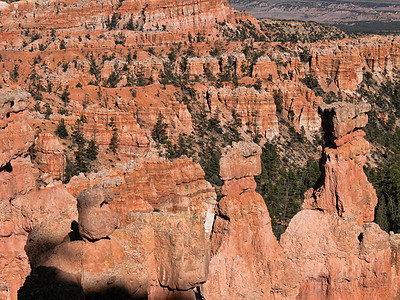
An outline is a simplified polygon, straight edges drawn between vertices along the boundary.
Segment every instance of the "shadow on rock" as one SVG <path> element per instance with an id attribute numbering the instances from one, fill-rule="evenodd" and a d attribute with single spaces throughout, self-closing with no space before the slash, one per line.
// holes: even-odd
<path id="1" fill-rule="evenodd" d="M 45 267 L 41 266 L 31 271 L 32 272 L 26 279 L 23 285 L 18 292 L 18 299 L 23 300 L 32 300 L 51 299 L 64 300 L 77 299 L 75 300 L 86 299 L 82 288 L 75 278 L 74 278 L 69 274 L 52 267 Z"/>
<path id="2" fill-rule="evenodd" d="M 147 299 L 147 297 L 141 297 L 133 296 L 126 290 L 122 288 L 114 286 L 104 290 L 96 292 L 92 292 L 85 295 L 83 289 L 74 276 L 53 267 L 48 267 L 40 266 L 32 271 L 30 275 L 26 279 L 24 284 L 18 292 L 18 300 L 67 300 L 82 300 L 86 299 L 93 300 L 111 300 L 115 299 L 122 300 L 136 300 Z"/>

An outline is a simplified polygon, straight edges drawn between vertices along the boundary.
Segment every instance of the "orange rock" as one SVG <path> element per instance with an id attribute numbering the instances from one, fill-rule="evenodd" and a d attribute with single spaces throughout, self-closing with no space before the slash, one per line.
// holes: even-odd
<path id="1" fill-rule="evenodd" d="M 216 198 L 216 192 L 209 183 L 204 180 L 204 172 L 199 165 L 186 158 L 182 158 L 171 161 L 161 159 L 157 156 L 153 158 L 139 158 L 128 163 L 118 165 L 116 170 L 117 172 L 104 171 L 94 174 L 92 174 L 87 177 L 83 176 L 73 177 L 66 187 L 73 195 L 78 195 L 82 190 L 95 185 L 99 185 L 114 191 L 114 200 L 110 205 L 111 209 L 117 212 L 123 225 L 131 222 L 129 215 L 133 212 L 151 212 L 155 209 L 167 212 L 174 212 L 194 214 L 198 214 L 205 217 L 210 207 L 214 207 Z"/>
<path id="2" fill-rule="evenodd" d="M 2 120 L 4 123 L 5 119 L 7 121 L 4 126 L 0 126 L 0 166 L 3 167 L 10 161 L 18 156 L 20 156 L 27 153 L 29 148 L 33 144 L 34 138 L 33 131 L 26 121 L 27 117 L 25 113 L 21 112 L 16 114 L 12 113 L 7 117 Z"/>
<path id="3" fill-rule="evenodd" d="M 29 262 L 24 249 L 27 239 L 28 232 L 36 225 L 44 221 L 56 217 L 77 218 L 76 200 L 62 188 L 51 188 L 19 196 L 10 203 L 10 205 L 2 206 L 5 210 L 0 216 L 0 267 L 2 271 L 0 273 L 0 282 L 5 284 L 8 288 L 10 299 L 16 299 L 17 291 L 24 284 L 24 279 L 30 272 Z M 23 181 L 17 181 L 23 184 Z"/>
<path id="4" fill-rule="evenodd" d="M 261 174 L 261 164 L 260 159 L 261 151 L 261 147 L 253 143 L 252 143 L 242 141 L 237 143 L 233 143 L 232 147 L 229 146 L 225 148 L 220 163 L 220 176 L 222 180 L 226 181 L 232 179 L 239 179 L 244 177 L 255 176 Z"/>
<path id="5" fill-rule="evenodd" d="M 362 128 L 366 126 L 368 122 L 368 117 L 367 112 L 371 110 L 371 105 L 367 103 L 362 102 L 355 105 L 351 103 L 343 102 L 337 102 L 332 104 L 322 104 L 319 108 L 319 113 L 322 119 L 322 126 L 324 130 L 327 135 L 332 135 L 334 139 L 338 139 L 351 132 L 359 128 Z"/>
<path id="6" fill-rule="evenodd" d="M 321 126 L 321 120 L 318 114 L 317 107 L 324 102 L 321 97 L 315 95 L 315 94 L 312 90 L 297 82 L 291 81 L 284 81 L 279 84 L 278 88 L 274 87 L 271 89 L 275 90 L 277 89 L 282 92 L 283 100 L 283 110 L 287 113 L 287 117 L 299 130 L 303 127 L 306 132 L 311 132 L 313 133 L 318 132 Z"/>
<path id="7" fill-rule="evenodd" d="M 225 181 L 222 190 L 225 195 L 218 203 L 218 212 L 215 220 L 211 243 L 212 256 L 210 263 L 210 272 L 209 279 L 204 285 L 206 299 L 254 299 L 295 298 L 297 285 L 300 279 L 285 256 L 272 231 L 271 222 L 267 208 L 262 197 L 254 191 L 255 187 L 253 176 L 260 173 L 260 161 L 261 149 L 255 144 L 240 142 L 225 150 L 220 162 L 221 176 Z"/>
<path id="8" fill-rule="evenodd" d="M 258 58 L 253 68 L 253 72 L 251 76 L 256 77 L 268 79 L 271 75 L 272 79 L 272 80 L 276 80 L 278 78 L 277 67 L 275 62 L 271 61 L 271 60 L 268 56 L 264 56 L 259 58 Z"/>
<path id="9" fill-rule="evenodd" d="M 370 144 L 363 138 L 364 134 L 358 128 L 365 126 L 367 122 L 367 117 L 366 113 L 370 108 L 369 104 L 362 103 L 358 104 L 342 103 L 333 103 L 335 104 L 321 106 L 319 110 L 323 121 L 322 122 L 325 132 L 325 141 L 328 146 L 323 150 L 322 169 L 322 175 L 319 181 L 321 185 L 316 189 L 311 189 L 306 193 L 303 208 L 308 209 L 320 209 L 331 214 L 337 214 L 342 217 L 351 216 L 357 216 L 359 225 L 374 220 L 374 211 L 378 200 L 374 189 L 372 185 L 368 180 L 363 170 L 363 167 L 366 161 L 366 156 L 370 150 Z M 331 144 L 333 148 L 329 148 Z"/>
<path id="10" fill-rule="evenodd" d="M 38 163 L 38 167 L 42 172 L 50 174 L 54 176 L 54 178 L 63 178 L 66 161 L 64 155 L 64 148 L 56 137 L 50 133 L 40 133 L 35 141 L 36 159 Z"/>
<path id="11" fill-rule="evenodd" d="M 233 109 L 242 122 L 242 127 L 244 131 L 249 131 L 255 134 L 260 134 L 267 139 L 271 139 L 279 134 L 278 121 L 276 114 L 276 108 L 271 94 L 265 92 L 259 92 L 252 88 L 238 87 L 240 88 L 232 89 L 226 87 L 218 89 L 210 87 L 207 92 L 207 99 L 209 107 L 213 113 L 219 110 L 224 115 L 231 115 Z"/>
<path id="12" fill-rule="evenodd" d="M 0 173 L 0 182 L 2 183 L 0 186 L 0 201 L 8 201 L 12 199 L 18 195 L 25 194 L 35 188 L 35 180 L 33 176 L 32 171 L 31 162 L 29 157 L 24 158 L 18 157 L 8 162 Z"/>
<path id="13" fill-rule="evenodd" d="M 113 198 L 112 191 L 96 186 L 90 188 L 82 191 L 77 197 L 78 203 L 78 214 L 79 232 L 82 237 L 92 241 L 107 238 L 120 226 L 120 221 L 116 212 L 111 211 L 109 205 Z"/>
<path id="14" fill-rule="evenodd" d="M 103 239 L 93 242 L 73 241 L 65 241 L 50 249 L 48 253 L 40 258 L 36 257 L 36 262 L 43 266 L 56 268 L 78 279 L 85 293 L 96 293 L 105 291 L 111 288 L 119 288 L 127 291 L 129 295 L 136 297 L 147 296 L 150 291 L 152 299 L 165 294 L 160 285 L 171 290 L 188 290 L 189 295 L 194 295 L 193 291 L 189 291 L 207 280 L 209 256 L 209 242 L 205 235 L 203 219 L 198 216 L 192 216 L 181 214 L 172 214 L 154 213 L 150 214 L 133 214 L 134 223 L 113 232 L 108 239 Z M 41 245 L 45 240 L 43 234 L 51 234 L 49 224 L 41 230 L 41 235 L 35 234 L 30 235 L 29 249 L 35 245 L 39 248 L 47 245 Z M 69 226 L 69 222 L 61 226 Z"/>
<path id="15" fill-rule="evenodd" d="M 333 83 L 337 88 L 349 91 L 355 91 L 363 79 L 363 73 L 366 71 L 374 73 L 382 73 L 392 77 L 394 69 L 399 67 L 400 44 L 397 38 L 378 36 L 374 36 L 355 40 L 347 39 L 328 43 L 316 43 L 311 46 L 312 55 L 310 68 L 315 77 L 321 82 L 329 83 L 333 78 Z"/>
<path id="16" fill-rule="evenodd" d="M 344 297 L 361 299 L 366 298 L 378 298 L 395 299 L 398 291 L 398 282 L 390 280 L 399 275 L 392 271 L 391 260 L 391 249 L 389 235 L 380 229 L 376 223 L 369 223 L 359 226 L 356 222 L 356 218 L 340 218 L 334 215 L 325 214 L 319 211 L 303 210 L 292 219 L 286 231 L 281 237 L 281 244 L 286 254 L 300 272 L 303 282 L 297 299 L 336 299 Z"/>

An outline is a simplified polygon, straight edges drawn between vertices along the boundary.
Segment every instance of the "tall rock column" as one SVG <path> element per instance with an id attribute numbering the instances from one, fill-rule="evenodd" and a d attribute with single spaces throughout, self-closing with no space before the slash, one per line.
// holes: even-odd
<path id="1" fill-rule="evenodd" d="M 322 119 L 322 126 L 325 132 L 325 143 L 322 155 L 321 164 L 321 178 L 317 184 L 318 188 L 309 190 L 305 196 L 304 209 L 318 209 L 332 214 L 336 214 L 341 217 L 352 216 L 356 216 L 358 225 L 374 220 L 374 210 L 377 203 L 377 198 L 376 193 L 372 185 L 368 180 L 363 170 L 363 167 L 366 161 L 366 156 L 370 150 L 370 143 L 364 139 L 365 133 L 361 128 L 367 124 L 368 120 L 367 112 L 370 110 L 370 105 L 366 103 L 353 104 L 349 103 L 334 103 L 329 105 L 324 104 L 319 107 L 319 113 Z"/>
<path id="2" fill-rule="evenodd" d="M 322 153 L 321 166 L 322 175 L 317 185 L 306 193 L 303 209 L 293 217 L 285 233 L 281 235 L 280 243 L 285 253 L 301 276 L 302 281 L 297 299 L 315 300 L 320 299 L 399 299 L 399 274 L 398 263 L 399 235 L 389 234 L 380 229 L 376 223 L 371 222 L 374 218 L 374 209 L 377 203 L 376 193 L 363 171 L 363 167 L 370 145 L 364 138 L 365 133 L 360 129 L 367 124 L 367 114 L 371 106 L 367 104 L 334 103 L 329 105 L 322 105 L 319 109 L 325 134 L 325 145 Z"/>
<path id="3" fill-rule="evenodd" d="M 282 251 L 272 231 L 271 222 L 267 208 L 262 197 L 255 191 L 256 185 L 254 176 L 261 173 L 261 165 L 260 161 L 261 149 L 258 145 L 246 142 L 240 142 L 226 148 L 220 162 L 220 176 L 224 182 L 222 189 L 223 198 L 218 202 L 218 209 L 211 240 L 212 257 L 210 262 L 209 279 L 204 286 L 206 299 L 277 299 L 291 297 L 295 294 L 298 279 L 288 260 L 284 256 Z"/>

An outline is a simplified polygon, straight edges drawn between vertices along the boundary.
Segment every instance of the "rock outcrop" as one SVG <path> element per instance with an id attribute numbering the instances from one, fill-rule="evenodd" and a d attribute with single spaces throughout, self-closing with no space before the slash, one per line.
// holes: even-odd
<path id="1" fill-rule="evenodd" d="M 376 36 L 360 40 L 345 39 L 337 42 L 327 44 L 323 43 L 312 45 L 311 51 L 312 55 L 310 63 L 310 69 L 315 77 L 328 86 L 332 83 L 338 88 L 348 91 L 354 92 L 362 81 L 365 72 L 385 74 L 384 76 L 393 76 L 393 70 L 400 66 L 400 47 L 398 38 Z"/>
<path id="2" fill-rule="evenodd" d="M 26 248 L 34 271 L 43 267 L 56 270 L 59 274 L 67 274 L 70 278 L 74 278 L 86 295 L 129 295 L 129 297 L 149 297 L 149 299 L 173 299 L 180 295 L 188 299 L 194 299 L 198 287 L 207 280 L 209 259 L 209 241 L 204 229 L 204 219 L 196 215 L 161 213 L 138 213 L 131 216 L 131 224 L 117 229 L 108 235 L 108 238 L 83 242 L 77 233 L 77 229 L 70 231 L 71 221 L 65 218 L 62 223 L 55 219 L 39 226 L 31 232 Z M 48 236 L 54 236 L 53 232 L 56 227 L 55 236 L 49 244 Z M 47 288 L 42 285 L 41 290 Z"/>
<path id="3" fill-rule="evenodd" d="M 81 192 L 77 198 L 78 204 L 78 212 L 79 216 L 78 220 L 79 226 L 79 232 L 82 237 L 92 241 L 107 238 L 120 226 L 120 221 L 116 212 L 110 210 L 109 204 L 113 199 L 112 191 L 96 186 L 94 186 Z"/>
<path id="4" fill-rule="evenodd" d="M 197 214 L 205 218 L 209 211 L 213 211 L 216 201 L 216 194 L 210 183 L 204 180 L 204 172 L 198 164 L 184 157 L 171 161 L 160 158 L 157 153 L 156 156 L 140 157 L 126 163 L 119 164 L 114 171 L 104 170 L 100 172 L 90 174 L 86 177 L 82 175 L 72 178 L 67 188 L 70 193 L 76 196 L 83 190 L 92 186 L 98 185 L 110 190 L 114 191 L 114 199 L 110 204 L 110 208 L 118 213 L 120 219 L 123 225 L 131 222 L 129 215 L 136 212 L 151 212 L 154 210 L 165 212 L 178 213 Z"/>
<path id="5" fill-rule="evenodd" d="M 364 138 L 364 132 L 360 129 L 367 124 L 368 119 L 366 114 L 371 107 L 367 104 L 335 103 L 328 105 L 322 105 L 319 109 L 325 134 L 325 143 L 322 155 L 320 185 L 306 192 L 302 211 L 295 215 L 286 231 L 281 237 L 280 243 L 295 269 L 299 271 L 302 279 L 297 299 L 337 299 L 341 298 L 374 299 L 384 298 L 395 299 L 399 296 L 398 271 L 398 247 L 399 235 L 388 234 L 380 229 L 378 225 L 370 222 L 374 219 L 374 210 L 377 203 L 376 193 L 363 172 L 363 168 L 370 145 Z"/>
<path id="6" fill-rule="evenodd" d="M 218 89 L 210 87 L 207 92 L 207 101 L 211 111 L 214 113 L 219 110 L 223 115 L 231 115 L 233 110 L 241 120 L 243 130 L 251 132 L 254 134 L 260 134 L 261 136 L 270 140 L 279 134 L 278 121 L 276 114 L 276 109 L 272 95 L 263 91 L 259 92 L 253 88 L 249 88 L 241 87 L 233 89 L 227 87 Z"/>
<path id="7" fill-rule="evenodd" d="M 376 223 L 367 223 L 361 226 L 357 224 L 356 217 L 341 218 L 336 215 L 329 214 L 316 210 L 303 210 L 292 219 L 286 231 L 281 237 L 280 243 L 285 253 L 301 276 L 302 282 L 297 299 L 336 299 L 340 298 L 353 299 L 397 299 L 399 288 L 398 279 L 399 273 L 395 266 L 398 262 L 395 247 L 391 247 L 391 243 L 398 245 L 398 236 L 392 236 L 381 230 Z"/>
<path id="8" fill-rule="evenodd" d="M 38 167 L 41 172 L 47 173 L 51 175 L 55 178 L 63 178 L 66 162 L 64 154 L 64 148 L 59 141 L 53 134 L 49 133 L 40 133 L 38 137 L 36 138 L 35 143 L 36 156 L 35 159 L 38 163 Z"/>
<path id="9" fill-rule="evenodd" d="M 367 155 L 370 149 L 369 143 L 364 138 L 365 134 L 360 128 L 364 127 L 368 121 L 368 117 L 366 113 L 370 110 L 370 105 L 365 103 L 354 104 L 346 103 L 335 103 L 328 105 L 320 105 L 319 112 L 322 118 L 322 123 L 325 133 L 325 144 L 321 161 L 321 171 L 322 175 L 319 181 L 320 187 L 316 189 L 309 190 L 306 194 L 306 198 L 303 205 L 304 209 L 318 209 L 332 214 L 336 214 L 341 217 L 352 216 L 357 217 L 357 221 L 360 225 L 374 220 L 374 210 L 378 200 L 374 189 L 372 185 L 368 180 L 363 170 Z"/>
<path id="10" fill-rule="evenodd" d="M 30 270 L 28 258 L 24 250 L 27 236 L 34 226 L 49 218 L 57 216 L 76 218 L 76 200 L 62 188 L 51 188 L 35 191 L 36 185 L 34 171 L 29 154 L 29 148 L 33 147 L 34 139 L 33 129 L 27 123 L 29 116 L 26 110 L 29 94 L 21 89 L 3 88 L 0 92 L 0 113 L 2 117 L 0 123 L 0 211 L 0 270 L 0 283 L 8 295 L 9 299 L 16 299 L 17 291 L 24 281 Z"/>
<path id="11" fill-rule="evenodd" d="M 28 94 L 21 89 L 13 90 L 9 88 L 0 89 L 0 195 L 0 270 L 0 284 L 4 292 L 12 299 L 16 299 L 16 292 L 23 283 L 24 279 L 29 273 L 29 264 L 25 253 L 23 249 L 26 238 L 26 233 L 23 228 L 25 224 L 23 215 L 19 214 L 13 206 L 13 201 L 17 196 L 21 196 L 27 193 L 35 187 L 35 182 L 32 172 L 31 163 L 29 157 L 27 157 L 28 149 L 32 146 L 34 139 L 33 131 L 26 121 L 27 117 L 26 111 Z"/>
<path id="12" fill-rule="evenodd" d="M 261 195 L 255 192 L 256 184 L 253 176 L 260 174 L 260 161 L 261 149 L 258 145 L 246 142 L 240 142 L 228 148 L 224 151 L 221 161 L 220 175 L 224 180 L 222 191 L 224 196 L 219 202 L 212 237 L 212 255 L 210 263 L 210 272 L 209 279 L 205 285 L 205 299 L 272 299 L 289 297 L 294 297 L 296 293 L 296 288 L 299 278 L 295 270 L 291 268 L 290 263 L 286 258 L 272 231 L 271 222 L 267 208 Z"/>

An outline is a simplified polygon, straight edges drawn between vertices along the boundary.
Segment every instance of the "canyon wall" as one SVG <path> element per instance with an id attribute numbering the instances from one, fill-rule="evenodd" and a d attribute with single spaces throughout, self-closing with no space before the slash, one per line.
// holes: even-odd
<path id="1" fill-rule="evenodd" d="M 400 38 L 371 36 L 330 42 L 302 43 L 269 43 L 258 22 L 246 12 L 234 12 L 226 1 L 76 1 L 38 3 L 22 1 L 0 4 L 0 144 L 0 300 L 61 295 L 67 298 L 82 299 L 86 297 L 130 297 L 158 299 L 288 299 L 399 298 L 399 235 L 382 231 L 373 221 L 377 197 L 363 170 L 371 147 L 361 128 L 367 125 L 370 105 L 362 102 L 357 92 L 361 82 L 371 76 L 378 84 L 395 76 L 400 64 Z M 306 192 L 302 210 L 295 215 L 279 242 L 272 232 L 271 218 L 262 196 L 256 192 L 255 176 L 261 173 L 261 147 L 250 140 L 275 143 L 280 150 L 305 151 L 311 148 L 321 127 L 325 132 L 320 164 L 322 175 L 314 187 Z M 88 171 L 77 172 L 66 184 L 66 166 L 75 162 L 78 148 L 74 140 L 78 131 L 98 147 L 98 158 L 87 162 Z M 329 92 L 356 103 L 322 104 Z M 303 137 L 309 148 L 294 149 L 293 133 Z M 56 132 L 60 122 L 64 122 L 70 137 L 60 137 Z M 114 152 L 110 144 L 115 135 L 117 146 Z"/>

